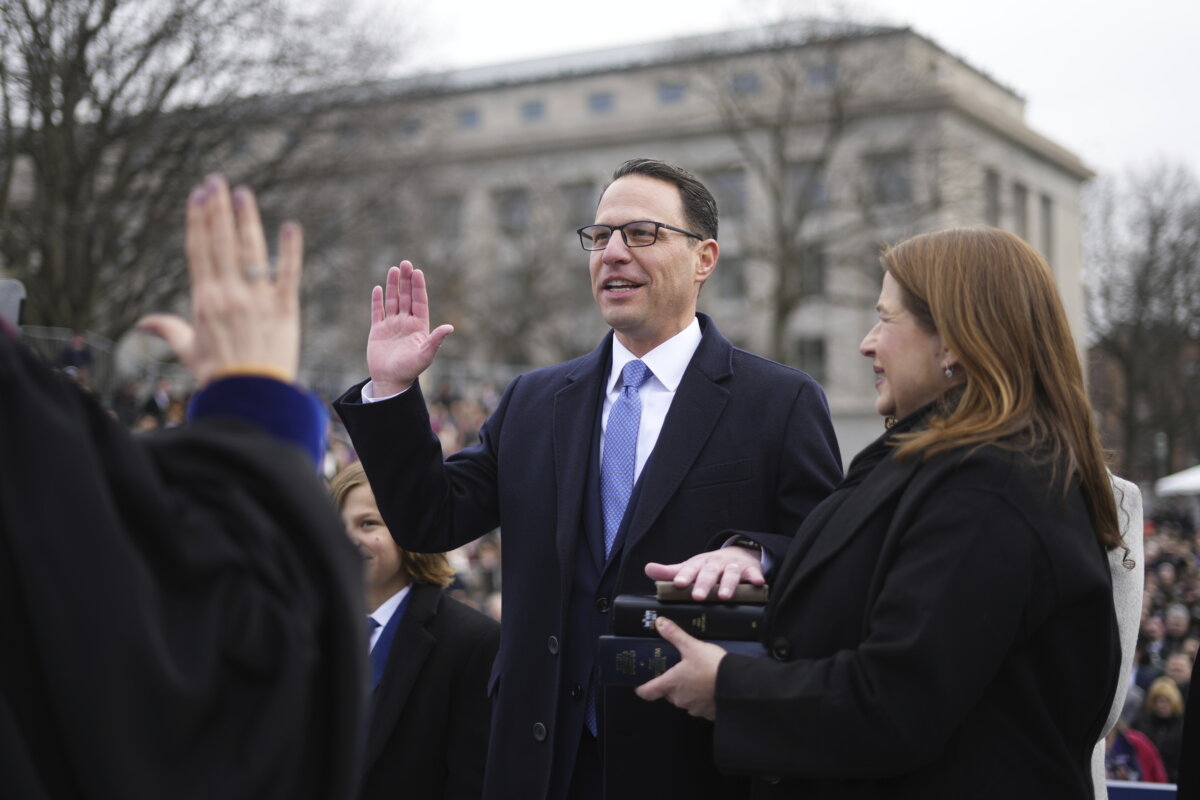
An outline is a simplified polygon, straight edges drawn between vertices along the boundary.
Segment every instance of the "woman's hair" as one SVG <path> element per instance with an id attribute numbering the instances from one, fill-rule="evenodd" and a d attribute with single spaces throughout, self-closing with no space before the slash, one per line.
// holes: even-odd
<path id="1" fill-rule="evenodd" d="M 1182 694 L 1174 680 L 1169 677 L 1163 676 L 1153 681 L 1146 693 L 1145 709 L 1148 714 L 1155 715 L 1154 704 L 1159 697 L 1166 697 L 1172 705 L 1171 716 L 1178 716 L 1184 712 L 1184 702 Z"/>
<path id="2" fill-rule="evenodd" d="M 446 586 L 453 580 L 455 572 L 444 553 L 412 553 L 398 546 L 401 567 L 411 578 L 414 583 Z M 337 473 L 330 483 L 330 491 L 333 501 L 340 511 L 350 491 L 360 486 L 369 486 L 364 469 L 360 462 L 354 462 Z"/>
<path id="3" fill-rule="evenodd" d="M 1122 545 L 1113 495 L 1074 343 L 1051 270 L 1036 250 L 1014 234 L 991 228 L 967 228 L 922 234 L 889 248 L 880 256 L 883 266 L 901 288 L 905 306 L 925 331 L 938 334 L 944 346 L 955 355 L 966 382 L 948 396 L 925 430 L 899 436 L 898 458 L 919 454 L 926 457 L 955 448 L 994 445 L 1020 449 L 1050 462 L 1066 488 L 1078 478 L 1099 541 L 1109 550 Z"/>

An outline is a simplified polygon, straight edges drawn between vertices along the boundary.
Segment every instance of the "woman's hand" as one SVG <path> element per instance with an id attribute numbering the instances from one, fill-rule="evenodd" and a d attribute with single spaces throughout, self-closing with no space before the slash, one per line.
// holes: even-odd
<path id="1" fill-rule="evenodd" d="M 715 698 L 715 684 L 720 661 L 727 653 L 719 646 L 696 639 L 685 632 L 678 625 L 663 617 L 658 617 L 656 627 L 660 635 L 679 650 L 682 658 L 678 664 L 658 677 L 636 688 L 637 695 L 644 700 L 651 701 L 663 698 L 694 716 L 715 720 L 716 713 Z"/>
<path id="2" fill-rule="evenodd" d="M 272 276 L 261 222 L 253 193 L 244 186 L 231 192 L 222 176 L 210 176 L 188 196 L 186 219 L 186 250 L 191 286 L 192 324 L 167 313 L 150 315 L 138 322 L 138 329 L 160 336 L 167 342 L 201 387 L 222 374 L 260 374 L 291 382 L 295 380 L 299 359 L 300 329 L 298 298 L 303 249 L 301 228 L 293 222 L 280 227 L 277 268 Z"/>
<path id="3" fill-rule="evenodd" d="M 645 574 L 655 581 L 671 581 L 678 587 L 693 586 L 692 597 L 698 601 L 707 598 L 714 586 L 718 586 L 717 596 L 723 600 L 731 599 L 737 584 L 747 582 L 759 587 L 765 583 L 760 552 L 747 548 L 731 546 L 693 556 L 684 562 L 668 565 L 651 562 L 646 565 Z"/>

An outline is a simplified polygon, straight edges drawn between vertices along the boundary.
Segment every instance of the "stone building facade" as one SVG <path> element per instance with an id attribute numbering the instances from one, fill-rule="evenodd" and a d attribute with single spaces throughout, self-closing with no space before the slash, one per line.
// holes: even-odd
<path id="1" fill-rule="evenodd" d="M 427 271 L 435 320 L 457 326 L 437 365 L 458 378 L 504 381 L 518 370 L 571 357 L 592 348 L 605 329 L 591 302 L 584 253 L 573 230 L 589 222 L 611 169 L 630 157 L 651 156 L 680 164 L 708 182 L 721 205 L 721 261 L 700 302 L 735 343 L 809 371 L 826 387 L 846 459 L 882 430 L 874 408 L 873 374 L 856 347 L 874 319 L 880 245 L 915 232 L 960 224 L 993 224 L 1019 233 L 1043 252 L 1055 271 L 1078 341 L 1083 341 L 1079 188 L 1092 174 L 1074 154 L 1027 127 L 1022 97 L 910 29 L 801 23 L 466 70 L 347 90 L 321 145 L 343 152 L 337 171 L 306 176 L 311 189 L 342 198 L 343 217 L 322 219 L 335 246 L 321 250 L 313 281 L 306 363 L 330 387 L 360 376 L 368 292 L 389 264 L 408 257 Z"/>

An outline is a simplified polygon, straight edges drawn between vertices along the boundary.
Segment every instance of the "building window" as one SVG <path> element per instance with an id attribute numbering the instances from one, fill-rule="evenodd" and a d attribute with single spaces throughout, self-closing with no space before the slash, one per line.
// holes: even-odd
<path id="1" fill-rule="evenodd" d="M 999 228 L 1001 211 L 1000 200 L 1000 175 L 994 170 L 988 168 L 985 172 L 984 203 L 984 219 L 987 225 Z"/>
<path id="2" fill-rule="evenodd" d="M 826 289 L 827 255 L 825 245 L 819 242 L 812 242 L 804 245 L 801 250 L 800 257 L 801 263 L 798 265 L 802 272 L 802 286 L 804 297 L 814 297 L 824 295 Z"/>
<path id="3" fill-rule="evenodd" d="M 734 94 L 743 95 L 755 94 L 759 92 L 761 87 L 760 80 L 758 74 L 754 72 L 741 72 L 733 75 L 731 81 L 731 88 Z"/>
<path id="4" fill-rule="evenodd" d="M 541 100 L 531 100 L 522 104 L 520 110 L 521 118 L 527 122 L 532 122 L 542 120 L 545 116 L 545 103 Z"/>
<path id="5" fill-rule="evenodd" d="M 408 116 L 401 119 L 397 125 L 397 131 L 400 136 L 407 138 L 417 135 L 423 129 L 423 121 L 418 117 L 412 116 Z"/>
<path id="6" fill-rule="evenodd" d="M 1020 183 L 1014 183 L 1012 188 L 1013 192 L 1013 207 L 1014 223 L 1013 232 L 1022 238 L 1028 240 L 1028 220 L 1029 210 L 1028 206 L 1029 192 L 1027 187 Z"/>
<path id="7" fill-rule="evenodd" d="M 834 86 L 837 82 L 839 72 L 837 63 L 833 61 L 827 61 L 822 63 L 810 65 L 807 70 L 807 81 L 810 86 L 816 88 L 826 88 Z"/>
<path id="8" fill-rule="evenodd" d="M 872 155 L 868 160 L 874 202 L 879 205 L 890 205 L 910 202 L 912 198 L 911 157 L 907 152 Z"/>
<path id="9" fill-rule="evenodd" d="M 793 197 L 797 205 L 798 216 L 802 216 L 805 211 L 816 208 L 822 208 L 827 206 L 829 202 L 828 186 L 825 177 L 824 165 L 819 162 L 804 162 L 791 165 L 789 168 Z"/>
<path id="10" fill-rule="evenodd" d="M 615 98 L 613 93 L 609 91 L 601 91 L 588 94 L 587 105 L 589 112 L 595 115 L 604 115 L 612 112 L 615 106 Z"/>
<path id="11" fill-rule="evenodd" d="M 720 220 L 737 221 L 744 219 L 746 214 L 746 186 L 744 169 L 734 168 L 711 173 L 707 177 L 707 184 L 712 192 L 717 203 Z"/>
<path id="12" fill-rule="evenodd" d="M 530 225 L 530 195 L 528 190 L 522 188 L 501 190 L 494 193 L 493 199 L 499 230 L 507 236 L 512 237 L 520 236 L 528 232 Z"/>
<path id="13" fill-rule="evenodd" d="M 721 299 L 730 300 L 744 299 L 746 292 L 745 263 L 741 256 L 722 254 L 714 273 L 716 292 Z"/>
<path id="14" fill-rule="evenodd" d="M 590 182 L 578 182 L 561 186 L 560 191 L 562 202 L 562 207 L 567 227 L 572 229 L 593 223 L 598 199 L 594 185 Z M 575 237 L 571 236 L 573 242 Z"/>
<path id="15" fill-rule="evenodd" d="M 824 383 L 826 379 L 826 350 L 824 338 L 806 337 L 801 337 L 794 342 L 793 363 L 819 383 Z"/>
<path id="16" fill-rule="evenodd" d="M 435 228 L 440 236 L 445 241 L 453 241 L 458 239 L 462 234 L 463 201 L 461 196 L 455 195 L 449 195 L 435 199 L 434 206 L 436 214 Z"/>
<path id="17" fill-rule="evenodd" d="M 683 102 L 685 98 L 685 88 L 684 84 L 676 82 L 663 82 L 658 85 L 658 101 L 660 105 L 668 105 L 679 104 Z"/>
<path id="18" fill-rule="evenodd" d="M 475 129 L 481 126 L 481 112 L 476 108 L 469 108 L 458 111 L 456 120 L 458 128 L 463 129 Z"/>
<path id="19" fill-rule="evenodd" d="M 1053 260 L 1054 240 L 1054 211 L 1052 197 L 1042 194 L 1040 200 L 1040 247 L 1045 258 L 1049 261 Z"/>

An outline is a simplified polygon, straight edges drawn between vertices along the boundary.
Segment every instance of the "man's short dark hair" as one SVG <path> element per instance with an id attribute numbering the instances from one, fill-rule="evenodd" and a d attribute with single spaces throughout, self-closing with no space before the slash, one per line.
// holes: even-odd
<path id="1" fill-rule="evenodd" d="M 675 185 L 679 192 L 687 226 L 702 237 L 716 239 L 718 231 L 718 212 L 715 200 L 707 188 L 694 175 L 679 167 L 656 159 L 638 158 L 626 161 L 615 170 L 612 176 L 613 181 L 629 175 L 640 175 L 660 180 Z"/>

